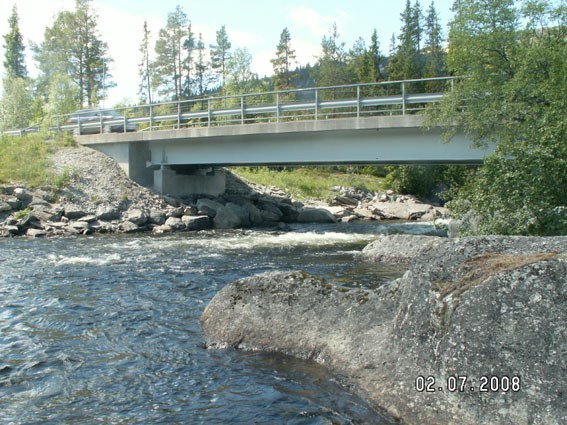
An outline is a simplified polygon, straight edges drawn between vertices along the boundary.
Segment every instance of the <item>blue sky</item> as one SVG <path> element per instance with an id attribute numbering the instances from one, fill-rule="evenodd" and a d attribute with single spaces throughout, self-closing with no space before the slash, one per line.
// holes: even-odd
<path id="1" fill-rule="evenodd" d="M 362 37 L 368 42 L 374 28 L 378 31 L 382 52 L 388 53 L 392 33 L 398 34 L 400 29 L 400 14 L 405 6 L 406 0 L 239 0 L 93 0 L 93 4 L 99 15 L 99 28 L 102 38 L 109 44 L 110 54 L 114 60 L 111 71 L 118 86 L 110 91 L 107 105 L 124 100 L 136 101 L 138 88 L 137 67 L 139 60 L 138 49 L 141 41 L 143 22 L 147 20 L 154 37 L 165 23 L 168 14 L 179 4 L 187 13 L 196 33 L 201 32 L 207 46 L 214 42 L 216 30 L 225 24 L 233 48 L 247 48 L 253 56 L 253 70 L 261 76 L 271 73 L 271 62 L 282 30 L 287 27 L 290 31 L 299 64 L 314 63 L 319 52 L 322 37 L 328 34 L 333 22 L 337 23 L 341 40 L 350 48 L 358 37 Z M 14 2 L 18 8 L 21 30 L 26 41 L 41 42 L 45 27 L 51 25 L 54 15 L 64 9 L 73 10 L 75 0 L 0 0 L 0 34 L 5 35 L 8 30 L 7 20 Z M 433 0 L 445 27 L 451 17 L 450 8 L 454 0 Z M 427 10 L 431 0 L 419 0 L 423 9 Z M 3 49 L 0 45 L 0 54 L 3 59 Z M 31 69 L 31 56 L 28 60 Z"/>

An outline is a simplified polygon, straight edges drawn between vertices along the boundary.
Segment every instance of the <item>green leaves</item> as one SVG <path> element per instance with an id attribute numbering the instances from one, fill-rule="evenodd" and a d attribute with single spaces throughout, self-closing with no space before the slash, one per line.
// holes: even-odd
<path id="1" fill-rule="evenodd" d="M 464 186 L 453 206 L 457 214 L 465 221 L 467 233 L 525 234 L 540 235 L 567 234 L 566 206 L 567 199 L 567 126 L 564 113 L 567 104 L 567 32 L 562 7 L 554 8 L 541 1 L 526 2 L 523 12 L 515 8 L 512 0 L 473 1 L 463 0 L 451 28 L 449 52 L 449 62 L 455 72 L 465 73 L 469 76 L 457 85 L 454 93 L 442 102 L 440 110 L 430 115 L 430 121 L 448 127 L 454 123 L 476 140 L 495 140 L 498 144 L 496 150 L 486 161 L 473 180 Z M 522 20 L 526 23 L 523 29 L 517 28 Z"/>

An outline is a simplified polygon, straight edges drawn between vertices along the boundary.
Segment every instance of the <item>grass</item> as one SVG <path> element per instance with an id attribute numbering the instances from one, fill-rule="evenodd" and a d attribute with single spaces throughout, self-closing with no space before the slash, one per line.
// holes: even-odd
<path id="1" fill-rule="evenodd" d="M 235 174 L 254 183 L 266 186 L 274 186 L 285 190 L 296 198 L 301 199 L 314 198 L 328 200 L 337 194 L 329 189 L 335 186 L 353 187 L 357 189 L 373 191 L 378 191 L 383 190 L 383 179 L 369 175 L 349 173 L 351 174 L 329 171 L 320 167 L 302 167 L 289 170 L 278 171 L 264 167 L 240 167 L 230 169 Z"/>
<path id="2" fill-rule="evenodd" d="M 47 136 L 40 134 L 32 134 L 21 137 L 17 136 L 0 136 L 0 184 L 21 184 L 33 188 L 45 185 L 51 185 L 55 182 L 59 188 L 64 185 L 69 175 L 68 169 L 64 171 L 63 175 L 59 175 L 52 169 L 49 157 L 63 146 L 69 146 L 72 142 L 68 135 L 59 135 L 47 142 Z"/>

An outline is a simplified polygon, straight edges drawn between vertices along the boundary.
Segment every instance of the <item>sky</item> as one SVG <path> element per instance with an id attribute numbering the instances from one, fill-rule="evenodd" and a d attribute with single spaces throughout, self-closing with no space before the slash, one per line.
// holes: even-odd
<path id="1" fill-rule="evenodd" d="M 106 106 L 121 102 L 134 103 L 138 97 L 138 65 L 140 58 L 139 48 L 142 38 L 143 24 L 146 19 L 152 35 L 151 46 L 155 43 L 159 29 L 165 26 L 167 16 L 179 4 L 187 14 L 196 34 L 202 33 L 206 47 L 214 43 L 216 31 L 224 24 L 233 49 L 247 48 L 253 57 L 252 71 L 257 73 L 260 77 L 273 74 L 271 60 L 274 56 L 283 28 L 290 30 L 292 47 L 296 50 L 297 64 L 315 63 L 320 52 L 322 36 L 328 35 L 333 24 L 337 24 L 340 39 L 349 49 L 360 36 L 369 44 L 372 31 L 377 30 L 382 52 L 387 54 L 390 48 L 390 41 L 393 33 L 398 34 L 401 28 L 400 15 L 406 4 L 405 0 L 202 0 L 93 0 L 92 4 L 99 17 L 98 26 L 101 37 L 109 46 L 109 54 L 114 60 L 109 69 L 117 86 L 109 91 Z M 74 10 L 75 0 L 0 0 L 0 34 L 5 35 L 9 29 L 7 20 L 15 3 L 20 20 L 20 29 L 26 44 L 27 65 L 32 77 L 37 73 L 28 47 L 30 42 L 41 43 L 45 28 L 52 25 L 55 16 L 60 10 Z M 434 0 L 444 29 L 452 16 L 450 10 L 453 0 Z M 432 0 L 420 0 L 421 7 L 426 11 Z M 4 59 L 3 36 L 0 40 L 0 58 Z"/>

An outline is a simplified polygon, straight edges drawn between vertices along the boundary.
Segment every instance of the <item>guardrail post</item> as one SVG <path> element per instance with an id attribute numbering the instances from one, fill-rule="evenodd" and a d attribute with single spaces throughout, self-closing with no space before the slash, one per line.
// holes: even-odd
<path id="1" fill-rule="evenodd" d="M 123 118 L 123 133 L 126 133 L 127 131 L 127 118 L 126 113 Z"/>
<path id="2" fill-rule="evenodd" d="M 208 127 L 211 127 L 211 102 L 209 98 L 208 101 Z"/>
<path id="3" fill-rule="evenodd" d="M 150 132 L 153 131 L 153 106 L 151 103 L 149 106 L 149 118 L 150 128 Z"/>
<path id="4" fill-rule="evenodd" d="M 244 96 L 241 96 L 241 125 L 245 124 L 244 123 Z"/>
<path id="5" fill-rule="evenodd" d="M 402 101 L 402 115 L 405 116 L 406 114 L 406 91 L 405 82 L 401 82 Z"/>
<path id="6" fill-rule="evenodd" d="M 360 107 L 361 103 L 360 92 L 360 85 L 358 85 L 357 88 L 357 118 L 360 118 Z"/>
<path id="7" fill-rule="evenodd" d="M 80 113 L 77 117 L 77 121 L 78 133 L 79 137 L 81 134 L 81 122 Z"/>
<path id="8" fill-rule="evenodd" d="M 181 105 L 179 100 L 178 99 L 177 106 L 177 129 L 181 128 L 180 127 L 181 121 Z"/>
<path id="9" fill-rule="evenodd" d="M 279 93 L 276 93 L 276 122 L 279 123 L 280 121 L 280 97 Z"/>
<path id="10" fill-rule="evenodd" d="M 318 120 L 318 89 L 315 89 L 315 111 L 314 109 L 315 115 L 315 120 Z"/>

